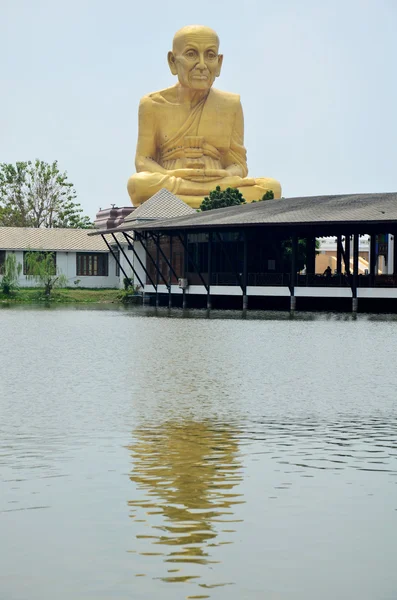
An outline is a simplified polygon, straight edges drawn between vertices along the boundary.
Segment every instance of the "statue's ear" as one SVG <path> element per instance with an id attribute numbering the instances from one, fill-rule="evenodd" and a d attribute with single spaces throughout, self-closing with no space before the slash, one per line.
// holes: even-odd
<path id="1" fill-rule="evenodd" d="M 175 56 L 173 52 L 171 51 L 169 51 L 167 57 L 168 62 L 170 70 L 173 75 L 177 75 L 177 70 L 175 62 Z"/>
<path id="2" fill-rule="evenodd" d="M 219 77 L 220 74 L 223 61 L 223 56 L 224 55 L 220 54 L 218 56 L 218 65 L 216 73 L 216 77 Z"/>

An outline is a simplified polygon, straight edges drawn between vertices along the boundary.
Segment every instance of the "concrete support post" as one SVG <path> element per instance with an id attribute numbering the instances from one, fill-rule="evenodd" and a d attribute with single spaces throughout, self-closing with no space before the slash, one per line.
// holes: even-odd
<path id="1" fill-rule="evenodd" d="M 337 235 L 337 262 L 336 264 L 337 274 L 340 275 L 342 274 L 342 244 L 341 240 L 342 236 L 340 235 L 341 234 Z"/>
<path id="2" fill-rule="evenodd" d="M 316 237 L 306 237 L 306 273 L 309 274 L 314 275 L 316 270 L 315 266 L 316 258 L 316 246 L 315 248 L 316 241 Z"/>
<path id="3" fill-rule="evenodd" d="M 183 267 L 184 278 L 187 278 L 188 268 L 188 261 L 187 246 L 188 240 L 187 236 L 187 232 L 185 231 L 183 235 L 184 258 L 184 262 Z M 187 296 L 185 288 L 183 288 L 183 296 L 182 305 L 183 309 L 187 309 Z"/>
<path id="4" fill-rule="evenodd" d="M 296 285 L 297 263 L 298 240 L 296 234 L 295 233 L 292 237 L 291 259 L 291 286 L 292 288 Z"/>
<path id="5" fill-rule="evenodd" d="M 394 272 L 394 262 L 393 249 L 394 237 L 391 233 L 387 233 L 387 274 L 391 276 Z"/>
<path id="6" fill-rule="evenodd" d="M 345 235 L 345 270 L 347 274 L 350 274 L 350 233 Z"/>
<path id="7" fill-rule="evenodd" d="M 355 233 L 353 237 L 353 277 L 356 287 L 357 285 L 357 280 L 359 268 L 359 234 Z"/>
<path id="8" fill-rule="evenodd" d="M 358 277 L 359 255 L 359 234 L 355 233 L 353 237 L 353 268 L 352 291 L 352 312 L 356 313 L 358 309 L 358 300 L 357 295 Z"/>
<path id="9" fill-rule="evenodd" d="M 247 286 L 248 280 L 248 246 L 247 233 L 244 229 L 243 234 L 244 251 L 243 254 L 243 272 L 242 276 L 243 288 L 243 310 L 247 310 L 248 306 Z"/>
<path id="10" fill-rule="evenodd" d="M 156 252 L 156 307 L 159 307 L 159 294 L 158 292 L 159 278 L 160 261 L 159 256 L 159 248 L 160 240 L 158 235 L 157 239 Z"/>
<path id="11" fill-rule="evenodd" d="M 291 259 L 291 274 L 290 291 L 291 295 L 290 300 L 290 310 L 293 311 L 296 309 L 296 298 L 294 294 L 294 289 L 296 284 L 297 268 L 298 239 L 296 234 L 293 234 L 292 238 Z"/>
<path id="12" fill-rule="evenodd" d="M 211 230 L 208 234 L 208 265 L 207 269 L 208 273 L 208 281 L 207 286 L 208 284 L 207 295 L 207 309 L 210 310 L 211 308 L 211 297 L 210 293 L 212 274 L 212 234 Z"/>
<path id="13" fill-rule="evenodd" d="M 375 277 L 376 273 L 377 275 L 377 267 L 376 244 L 376 234 L 372 233 L 371 232 L 370 241 L 370 252 L 369 261 L 370 283 L 372 287 L 374 285 Z"/>
<path id="14" fill-rule="evenodd" d="M 168 307 L 172 309 L 172 295 L 171 291 L 172 281 L 172 272 L 171 268 L 172 264 L 172 234 L 170 234 L 169 237 L 169 259 L 170 265 L 168 271 L 169 295 L 168 293 Z"/>

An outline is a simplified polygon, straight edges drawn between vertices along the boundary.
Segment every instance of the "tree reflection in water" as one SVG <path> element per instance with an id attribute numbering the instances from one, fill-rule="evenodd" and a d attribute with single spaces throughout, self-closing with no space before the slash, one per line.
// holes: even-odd
<path id="1" fill-rule="evenodd" d="M 212 555 L 216 547 L 232 542 L 233 523 L 238 521 L 232 509 L 235 505 L 243 502 L 242 495 L 235 488 L 242 480 L 241 465 L 236 431 L 232 428 L 212 422 L 185 421 L 181 422 L 166 422 L 156 427 L 139 427 L 133 432 L 134 440 L 129 447 L 133 460 L 133 470 L 129 478 L 136 484 L 137 499 L 129 501 L 130 513 L 136 524 L 145 522 L 151 529 L 150 534 L 139 533 L 136 551 L 143 556 L 160 555 L 165 563 L 189 563 L 189 574 L 182 565 L 167 569 L 170 574 L 160 579 L 172 582 L 184 582 L 202 577 L 203 569 L 196 570 L 193 565 L 207 565 L 219 562 L 219 556 L 215 559 Z M 212 585 L 199 583 L 203 587 L 212 587 Z"/>

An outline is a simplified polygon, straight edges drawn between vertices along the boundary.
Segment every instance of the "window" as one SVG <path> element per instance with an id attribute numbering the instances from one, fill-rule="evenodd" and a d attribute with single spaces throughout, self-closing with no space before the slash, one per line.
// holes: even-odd
<path id="1" fill-rule="evenodd" d="M 268 259 L 268 269 L 269 271 L 272 270 L 274 271 L 276 268 L 276 261 L 273 259 Z"/>
<path id="2" fill-rule="evenodd" d="M 6 251 L 4 250 L 0 250 L 0 275 L 4 274 L 4 268 L 6 256 Z"/>
<path id="3" fill-rule="evenodd" d="M 115 259 L 116 263 L 115 270 L 115 274 L 118 278 L 120 275 L 120 264 L 119 266 L 120 260 L 120 252 L 118 251 L 119 252 L 115 252 Z"/>
<path id="4" fill-rule="evenodd" d="M 53 252 L 38 251 L 34 253 L 39 256 L 39 259 L 42 259 L 48 255 L 52 256 L 53 262 L 53 273 L 51 274 L 55 275 L 56 273 L 56 254 L 57 253 Z M 28 268 L 26 262 L 26 255 L 29 253 L 33 253 L 33 251 L 25 251 L 24 253 L 23 268 L 23 274 L 25 275 L 29 275 Z"/>
<path id="5" fill-rule="evenodd" d="M 76 258 L 76 276 L 108 276 L 108 254 L 104 253 L 77 253 Z"/>

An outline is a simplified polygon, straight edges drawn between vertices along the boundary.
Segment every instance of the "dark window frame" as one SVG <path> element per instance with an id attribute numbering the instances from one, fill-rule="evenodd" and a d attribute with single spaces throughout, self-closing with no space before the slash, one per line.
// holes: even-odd
<path id="1" fill-rule="evenodd" d="M 109 272 L 109 255 L 106 253 L 78 252 L 80 253 L 76 253 L 76 276 L 90 276 L 94 277 L 99 276 L 108 276 Z"/>

